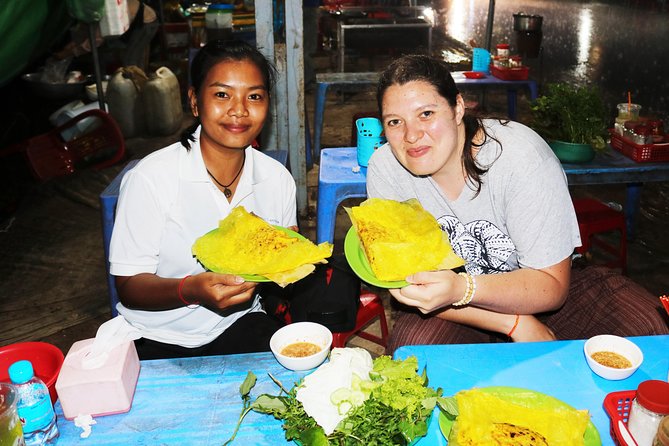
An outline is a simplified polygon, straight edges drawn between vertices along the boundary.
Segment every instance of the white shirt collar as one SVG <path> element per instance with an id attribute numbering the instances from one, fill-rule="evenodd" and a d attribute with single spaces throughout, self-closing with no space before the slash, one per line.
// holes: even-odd
<path id="1" fill-rule="evenodd" d="M 207 172 L 202 155 L 199 141 L 201 126 L 199 126 L 193 134 L 195 141 L 191 142 L 191 148 L 189 151 L 183 150 L 180 163 L 181 169 L 180 175 L 185 180 L 195 182 L 212 182 Z M 240 180 L 238 184 L 238 189 L 244 184 L 251 185 L 256 184 L 264 180 L 268 173 L 262 169 L 257 161 L 257 157 L 260 156 L 258 151 L 250 145 L 245 150 L 246 155 L 244 167 Z"/>

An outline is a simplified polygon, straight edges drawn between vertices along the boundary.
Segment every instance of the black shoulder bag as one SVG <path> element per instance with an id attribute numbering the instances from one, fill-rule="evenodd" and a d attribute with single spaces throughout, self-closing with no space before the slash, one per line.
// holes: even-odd
<path id="1" fill-rule="evenodd" d="M 326 264 L 318 264 L 314 272 L 301 280 L 282 289 L 278 285 L 271 283 L 265 283 L 259 288 L 266 312 L 287 323 L 303 321 L 317 322 L 324 325 L 334 332 L 343 332 L 352 330 L 355 326 L 361 287 L 361 281 L 350 268 L 344 256 L 332 256 Z"/>

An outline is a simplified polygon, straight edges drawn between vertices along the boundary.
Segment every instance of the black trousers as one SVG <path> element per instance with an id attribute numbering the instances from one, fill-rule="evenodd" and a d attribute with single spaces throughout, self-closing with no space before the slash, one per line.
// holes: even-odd
<path id="1" fill-rule="evenodd" d="M 282 326 L 277 320 L 262 312 L 252 312 L 243 316 L 227 329 L 217 338 L 210 343 L 197 348 L 188 348 L 177 345 L 164 343 L 142 338 L 134 341 L 140 360 L 220 355 L 268 351 L 270 350 L 269 343 L 270 337 Z"/>

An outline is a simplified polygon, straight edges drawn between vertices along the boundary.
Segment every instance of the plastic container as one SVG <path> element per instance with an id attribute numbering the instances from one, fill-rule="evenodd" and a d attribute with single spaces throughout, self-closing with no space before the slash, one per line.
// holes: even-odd
<path id="1" fill-rule="evenodd" d="M 115 36 L 119 36 L 125 33 L 130 28 L 130 18 L 128 12 L 128 5 L 126 0 L 104 0 L 104 12 L 99 23 L 100 34 L 102 37 Z"/>
<path id="2" fill-rule="evenodd" d="M 228 40 L 232 38 L 233 34 L 232 30 L 233 24 L 233 15 L 234 5 L 230 4 L 212 4 L 208 6 L 205 16 L 205 20 L 207 37 L 207 41 L 216 40 Z"/>
<path id="3" fill-rule="evenodd" d="M 639 119 L 639 116 L 642 106 L 638 104 L 619 103 L 617 106 L 618 114 L 618 118 L 623 119 L 626 121 L 630 120 L 635 121 Z"/>
<path id="4" fill-rule="evenodd" d="M 64 360 L 64 356 L 61 350 L 56 346 L 52 344 L 44 342 L 20 342 L 0 347 L 0 382 L 9 382 L 8 368 L 14 363 L 20 360 L 28 360 L 32 363 L 35 374 L 46 383 L 50 393 L 52 405 L 58 398 L 55 386 L 56 381 Z"/>
<path id="5" fill-rule="evenodd" d="M 383 127 L 381 121 L 377 118 L 369 117 L 356 120 L 357 136 L 357 156 L 358 164 L 363 167 L 367 167 L 370 158 L 376 149 L 377 149 L 386 142 L 386 138 L 383 135 Z"/>
<path id="6" fill-rule="evenodd" d="M 655 144 L 637 144 L 630 140 L 618 134 L 616 130 L 610 129 L 611 139 L 610 145 L 616 150 L 638 163 L 649 162 L 656 162 L 669 161 L 669 141 Z"/>
<path id="7" fill-rule="evenodd" d="M 206 21 L 205 16 L 208 8 L 204 5 L 193 4 L 191 7 L 187 8 L 188 18 L 188 22 L 190 30 L 191 42 L 191 47 L 199 49 L 207 43 L 206 26 Z"/>
<path id="8" fill-rule="evenodd" d="M 491 56 L 490 52 L 482 48 L 473 48 L 472 65 L 472 71 L 476 71 L 483 72 L 487 74 L 490 73 L 490 68 Z"/>
<path id="9" fill-rule="evenodd" d="M 664 416 L 660 422 L 658 429 L 653 441 L 653 446 L 669 446 L 669 416 Z"/>
<path id="10" fill-rule="evenodd" d="M 665 135 L 664 132 L 664 124 L 662 120 L 653 118 L 648 120 L 648 125 L 651 129 L 653 143 L 657 143 L 664 142 Z"/>
<path id="11" fill-rule="evenodd" d="M 634 398 L 631 404 L 628 421 L 628 427 L 638 446 L 652 446 L 654 438 L 657 432 L 660 422 L 664 416 L 669 414 L 669 383 L 658 380 L 648 380 L 639 384 Z"/>
<path id="12" fill-rule="evenodd" d="M 503 44 L 497 44 L 496 47 L 497 55 L 500 59 L 505 60 L 509 59 L 510 53 L 510 45 L 506 43 L 501 43 Z"/>
<path id="13" fill-rule="evenodd" d="M 17 410 L 17 405 L 18 395 L 15 387 L 7 383 L 0 382 L 0 445 L 19 445 L 23 444 L 23 432 L 22 427 Z"/>
<path id="14" fill-rule="evenodd" d="M 146 121 L 145 128 L 149 135 L 154 136 L 167 136 L 172 134 L 177 131 L 180 127 L 183 115 L 179 83 L 177 78 L 169 68 L 165 67 L 161 67 L 151 74 L 145 85 L 142 94 L 143 110 L 145 111 Z"/>
<path id="15" fill-rule="evenodd" d="M 627 391 L 622 391 L 612 392 L 606 395 L 603 402 L 604 408 L 610 418 L 610 434 L 615 445 L 619 445 L 624 444 L 622 440 L 622 435 L 620 431 L 619 422 L 621 422 L 627 426 L 630 409 L 635 393 L 632 389 Z"/>
<path id="16" fill-rule="evenodd" d="M 146 75 L 139 69 L 132 69 L 128 67 L 118 69 L 109 80 L 106 96 L 109 112 L 118 124 L 122 132 L 124 137 L 128 138 L 140 135 L 143 131 L 144 123 L 141 96 L 142 91 L 147 79 Z"/>
<path id="17" fill-rule="evenodd" d="M 18 397 L 17 407 L 19 416 L 23 423 L 22 427 L 26 446 L 35 445 L 55 444 L 59 435 L 54 409 L 49 396 L 49 392 L 45 383 L 34 374 L 32 363 L 27 360 L 21 360 L 16 362 L 9 367 L 9 376 L 17 391 Z"/>
<path id="18" fill-rule="evenodd" d="M 492 75 L 500 79 L 505 80 L 524 80 L 528 79 L 529 75 L 529 68 L 524 66 L 512 68 L 507 68 L 491 66 Z"/>

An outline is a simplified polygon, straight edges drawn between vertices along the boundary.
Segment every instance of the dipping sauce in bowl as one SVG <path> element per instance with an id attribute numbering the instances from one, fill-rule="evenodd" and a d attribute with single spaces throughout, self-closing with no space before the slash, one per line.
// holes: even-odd
<path id="1" fill-rule="evenodd" d="M 328 356 L 332 342 L 332 332 L 322 324 L 306 322 L 294 322 L 279 329 L 270 339 L 270 349 L 279 363 L 290 370 L 300 371 L 313 369 L 321 364 Z"/>
<path id="2" fill-rule="evenodd" d="M 620 354 L 608 351 L 599 351 L 592 354 L 591 353 L 591 357 L 597 362 L 605 366 L 617 369 L 622 369 L 632 367 L 632 363 L 627 358 Z"/>
<path id="3" fill-rule="evenodd" d="M 315 344 L 308 342 L 297 342 L 288 345 L 283 348 L 280 353 L 285 356 L 294 357 L 305 357 L 310 356 L 318 352 L 323 348 Z"/>
<path id="4" fill-rule="evenodd" d="M 627 338 L 612 335 L 597 335 L 587 340 L 584 345 L 584 353 L 587 364 L 592 370 L 596 374 L 603 378 L 611 380 L 621 380 L 630 376 L 639 368 L 643 361 L 643 354 L 640 348 Z"/>

